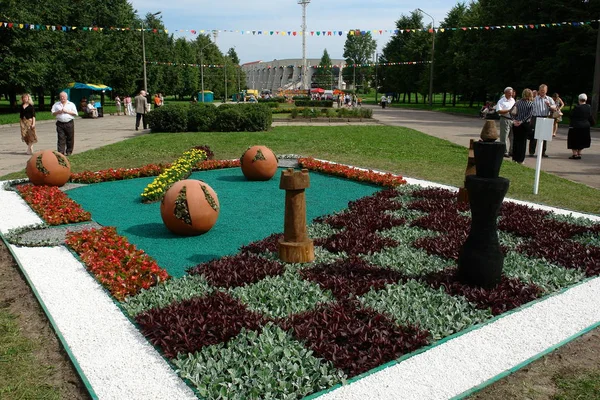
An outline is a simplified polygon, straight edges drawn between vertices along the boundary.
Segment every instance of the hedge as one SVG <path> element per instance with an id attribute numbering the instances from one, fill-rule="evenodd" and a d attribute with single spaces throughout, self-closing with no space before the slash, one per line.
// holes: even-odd
<path id="1" fill-rule="evenodd" d="M 325 107 L 329 107 L 327 108 L 333 107 L 333 100 L 295 100 L 295 105 L 298 107 L 321 107 L 319 108 Z"/>
<path id="2" fill-rule="evenodd" d="M 154 109 L 145 116 L 152 132 L 183 132 L 190 131 L 194 132 L 211 131 L 231 132 L 240 131 L 262 131 L 270 129 L 272 122 L 272 116 L 270 107 L 263 104 L 224 104 L 218 107 L 212 104 L 199 103 L 195 104 L 175 103 Z"/>

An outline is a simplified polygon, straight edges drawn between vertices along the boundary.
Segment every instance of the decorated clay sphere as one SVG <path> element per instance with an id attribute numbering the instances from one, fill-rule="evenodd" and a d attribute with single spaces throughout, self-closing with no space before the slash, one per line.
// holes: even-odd
<path id="1" fill-rule="evenodd" d="M 179 181 L 173 184 L 165 194 L 161 202 L 160 209 L 162 220 L 166 227 L 175 234 L 182 235 L 193 236 L 203 234 L 207 232 L 213 227 L 217 220 L 220 208 L 218 198 L 213 189 L 203 181 L 190 179 Z"/>
<path id="2" fill-rule="evenodd" d="M 276 174 L 278 163 L 277 158 L 272 150 L 265 146 L 252 146 L 247 149 L 240 159 L 242 172 L 247 179 L 253 181 L 265 181 L 270 179 Z"/>
<path id="3" fill-rule="evenodd" d="M 26 165 L 26 173 L 31 183 L 35 185 L 62 186 L 69 180 L 71 174 L 70 163 L 67 157 L 57 151 L 49 150 L 43 150 L 35 153 L 31 156 Z"/>

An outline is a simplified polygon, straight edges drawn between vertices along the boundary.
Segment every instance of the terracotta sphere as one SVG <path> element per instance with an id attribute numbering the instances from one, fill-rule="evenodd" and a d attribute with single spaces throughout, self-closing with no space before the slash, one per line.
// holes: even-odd
<path id="1" fill-rule="evenodd" d="M 165 194 L 161 202 L 160 209 L 162 220 L 166 227 L 175 234 L 182 235 L 193 236 L 203 234 L 207 232 L 213 227 L 217 220 L 220 208 L 218 198 L 213 189 L 203 181 L 199 180 L 187 179 L 189 180 L 181 180 L 173 184 Z"/>
<path id="2" fill-rule="evenodd" d="M 69 179 L 71 174 L 70 163 L 67 157 L 56 151 L 48 150 L 43 150 L 35 153 L 31 156 L 26 165 L 26 173 L 29 179 L 34 185 L 63 186 Z"/>
<path id="3" fill-rule="evenodd" d="M 240 160 L 242 172 L 247 179 L 253 181 L 264 181 L 269 180 L 276 174 L 278 163 L 277 157 L 272 150 L 265 146 L 252 146 L 245 151 Z"/>

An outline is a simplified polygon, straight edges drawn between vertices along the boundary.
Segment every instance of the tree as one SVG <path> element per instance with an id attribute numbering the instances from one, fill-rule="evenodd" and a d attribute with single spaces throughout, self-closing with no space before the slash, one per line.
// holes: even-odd
<path id="1" fill-rule="evenodd" d="M 348 33 L 344 47 L 344 51 L 343 56 L 346 60 L 346 64 L 352 64 L 354 68 L 346 68 L 343 72 L 345 82 L 353 81 L 355 73 L 358 77 L 359 86 L 365 89 L 367 85 L 365 85 L 365 76 L 371 75 L 371 67 L 365 66 L 372 59 L 377 47 L 376 41 L 372 37 L 371 32 L 361 31 L 357 29 Z"/>
<path id="2" fill-rule="evenodd" d="M 325 48 L 319 64 L 312 76 L 312 81 L 320 87 L 323 88 L 331 88 L 332 91 L 335 81 L 331 58 Z"/>
<path id="3" fill-rule="evenodd" d="M 235 48 L 230 48 L 227 53 L 227 55 L 231 60 L 233 64 L 239 65 L 240 61 L 240 60 L 235 50 Z"/>

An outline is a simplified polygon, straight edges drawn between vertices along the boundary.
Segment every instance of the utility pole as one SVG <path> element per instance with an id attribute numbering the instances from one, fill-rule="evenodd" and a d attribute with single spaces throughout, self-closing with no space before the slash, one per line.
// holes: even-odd
<path id="1" fill-rule="evenodd" d="M 306 20 L 306 8 L 308 4 L 309 4 L 311 0 L 298 0 L 298 4 L 302 5 L 303 10 L 302 25 L 302 62 L 303 60 L 302 68 L 302 89 L 308 90 L 308 84 L 306 52 L 306 27 L 307 29 Z"/>
<path id="2" fill-rule="evenodd" d="M 592 115 L 595 120 L 598 113 L 599 106 L 600 98 L 599 100 L 600 92 L 600 24 L 597 29 L 598 33 L 596 46 L 595 65 L 593 84 L 592 93 Z"/>
<path id="3" fill-rule="evenodd" d="M 228 96 L 227 95 L 227 68 L 226 66 L 227 60 L 225 57 L 224 62 L 224 78 L 225 94 L 224 101 L 226 104 Z"/>
<path id="4" fill-rule="evenodd" d="M 375 95 L 375 101 L 376 105 L 378 103 L 377 99 L 378 89 L 378 78 L 377 74 L 378 66 L 378 54 L 376 51 L 375 58 L 375 90 L 376 88 Z"/>

